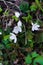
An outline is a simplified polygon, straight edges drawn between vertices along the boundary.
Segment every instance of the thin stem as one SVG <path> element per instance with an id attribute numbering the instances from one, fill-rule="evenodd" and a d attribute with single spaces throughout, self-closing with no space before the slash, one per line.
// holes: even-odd
<path id="1" fill-rule="evenodd" d="M 27 35 L 25 25 L 23 23 L 25 34 L 25 46 L 27 43 Z"/>

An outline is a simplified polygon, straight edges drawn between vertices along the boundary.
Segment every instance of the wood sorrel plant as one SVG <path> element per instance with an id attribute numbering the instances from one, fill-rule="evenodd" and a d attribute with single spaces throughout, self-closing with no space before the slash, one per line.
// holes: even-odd
<path id="1" fill-rule="evenodd" d="M 24 2 L 23 0 L 20 4 L 20 5 L 16 5 L 16 4 L 10 1 L 6 1 L 4 0 L 2 1 L 0 1 L 2 3 L 3 2 L 3 5 L 0 4 L 0 64 L 3 65 L 10 65 L 8 64 L 13 65 L 28 65 L 26 64 L 33 65 L 37 65 L 35 64 L 39 65 L 37 64 L 43 65 L 43 4 L 39 3 L 41 2 L 37 0 L 35 0 L 35 2 L 30 1 L 33 3 L 30 4 L 30 2 L 28 3 L 29 2 Z M 22 4 L 21 4 L 22 2 L 24 3 Z M 5 5 L 5 9 L 4 7 Z"/>

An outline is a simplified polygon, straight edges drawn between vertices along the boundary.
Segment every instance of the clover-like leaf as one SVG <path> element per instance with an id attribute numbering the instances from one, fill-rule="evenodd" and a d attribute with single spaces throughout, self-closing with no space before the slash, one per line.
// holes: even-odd
<path id="1" fill-rule="evenodd" d="M 26 59 L 25 57 L 25 63 L 27 64 L 31 64 L 32 60 L 32 57 L 30 55 L 27 55 Z"/>
<path id="2" fill-rule="evenodd" d="M 29 10 L 29 4 L 26 2 L 22 2 L 20 5 L 20 10 L 25 13 L 26 12 Z"/>
<path id="3" fill-rule="evenodd" d="M 39 57 L 35 58 L 33 65 L 37 65 L 37 63 L 41 65 L 43 65 L 43 56 L 37 56 Z"/>
<path id="4" fill-rule="evenodd" d="M 32 18 L 32 17 L 29 13 L 28 16 L 24 17 L 26 16 L 24 16 L 21 18 L 27 22 L 28 22 L 33 19 Z"/>
<path id="5" fill-rule="evenodd" d="M 3 13 L 5 16 L 9 16 L 9 11 L 8 10 Z"/>
<path id="6" fill-rule="evenodd" d="M 8 40 L 10 35 L 5 35 L 4 38 L 4 40 Z"/>
<path id="7" fill-rule="evenodd" d="M 40 55 L 38 54 L 34 51 L 33 53 L 32 51 L 32 58 L 34 58 Z"/>
<path id="8" fill-rule="evenodd" d="M 17 17 L 13 15 L 12 18 L 13 19 L 16 21 L 18 21 L 18 18 Z"/>
<path id="9" fill-rule="evenodd" d="M 31 11 L 36 11 L 37 10 L 37 6 L 34 4 L 33 3 L 30 7 Z"/>

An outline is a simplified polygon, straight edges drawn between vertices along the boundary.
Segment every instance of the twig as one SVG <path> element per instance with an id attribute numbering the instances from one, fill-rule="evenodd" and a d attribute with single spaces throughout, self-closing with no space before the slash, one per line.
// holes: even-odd
<path id="1" fill-rule="evenodd" d="M 17 7 L 20 12 L 22 11 L 20 9 L 19 6 L 16 5 L 16 4 L 9 1 L 5 1 L 8 3 L 12 5 Z"/>
<path id="2" fill-rule="evenodd" d="M 4 1 L 6 0 L 0 0 L 4 2 L 4 3 L 7 7 L 8 9 L 8 6 L 6 2 Z"/>

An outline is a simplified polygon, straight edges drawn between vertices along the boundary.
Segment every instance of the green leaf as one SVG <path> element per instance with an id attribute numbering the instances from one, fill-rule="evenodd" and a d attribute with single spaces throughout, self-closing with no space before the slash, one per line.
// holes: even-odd
<path id="1" fill-rule="evenodd" d="M 9 42 L 9 40 L 3 40 L 4 45 L 8 44 Z"/>
<path id="2" fill-rule="evenodd" d="M 35 58 L 33 65 L 37 65 L 37 63 L 40 63 L 38 64 L 43 65 L 43 56 L 37 56 L 39 57 Z"/>
<path id="3" fill-rule="evenodd" d="M 30 55 L 27 55 L 26 59 L 25 57 L 25 63 L 27 64 L 31 64 L 32 60 L 32 57 Z"/>
<path id="4" fill-rule="evenodd" d="M 4 35 L 3 40 L 3 42 L 5 45 L 9 43 L 9 36 L 11 35 Z"/>
<path id="5" fill-rule="evenodd" d="M 30 6 L 31 11 L 36 11 L 37 9 L 37 5 L 36 7 L 35 3 Z"/>
<path id="6" fill-rule="evenodd" d="M 9 43 L 7 45 L 6 43 L 6 48 L 9 49 L 11 49 L 11 47 Z"/>
<path id="7" fill-rule="evenodd" d="M 17 17 L 13 15 L 12 18 L 13 19 L 16 21 L 18 21 L 18 18 Z"/>
<path id="8" fill-rule="evenodd" d="M 9 11 L 8 10 L 3 13 L 5 16 L 9 16 Z"/>
<path id="9" fill-rule="evenodd" d="M 28 22 L 33 19 L 32 18 L 32 17 L 29 13 L 28 16 L 25 17 L 25 16 L 21 18 L 27 22 Z"/>
<path id="10" fill-rule="evenodd" d="M 32 52 L 32 58 L 34 58 L 38 56 L 40 55 L 35 52 Z"/>
<path id="11" fill-rule="evenodd" d="M 32 17 L 29 13 L 27 18 L 29 19 L 27 20 L 30 20 L 32 19 Z"/>
<path id="12" fill-rule="evenodd" d="M 26 21 L 27 17 L 24 17 L 23 15 L 22 19 Z"/>
<path id="13" fill-rule="evenodd" d="M 26 12 L 29 10 L 29 4 L 26 2 L 22 2 L 19 7 L 20 7 L 20 10 L 25 13 Z"/>
<path id="14" fill-rule="evenodd" d="M 5 35 L 4 38 L 4 40 L 8 40 L 10 35 Z"/>
<path id="15" fill-rule="evenodd" d="M 0 14 L 2 12 L 2 8 L 0 6 Z"/>

